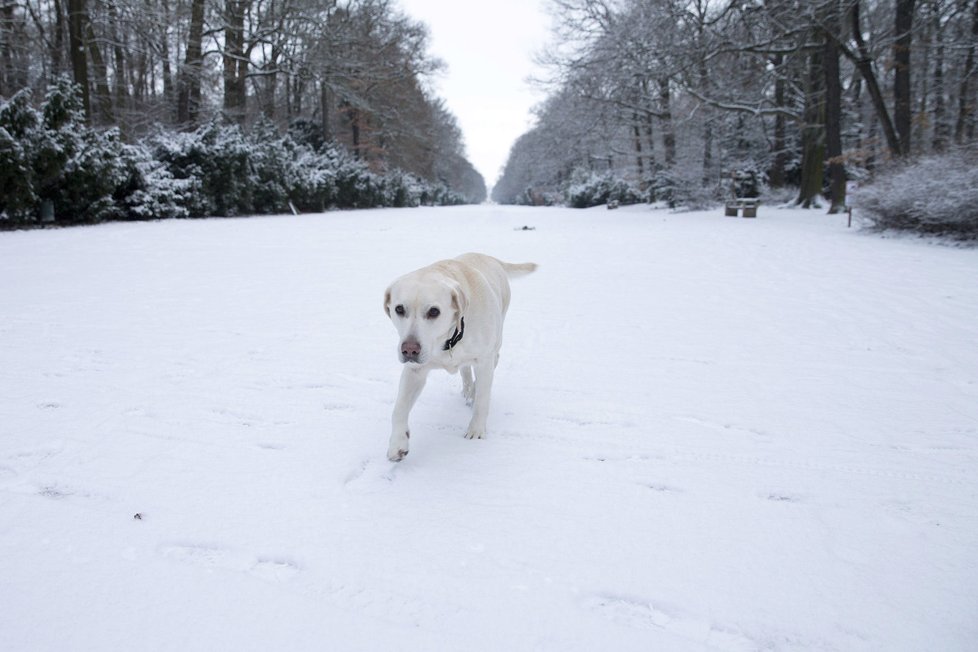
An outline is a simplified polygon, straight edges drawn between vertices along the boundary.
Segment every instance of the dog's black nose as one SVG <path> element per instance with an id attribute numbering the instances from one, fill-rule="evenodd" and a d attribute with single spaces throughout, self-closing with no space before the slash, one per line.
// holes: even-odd
<path id="1" fill-rule="evenodd" d="M 421 352 L 421 346 L 419 342 L 415 340 L 405 340 L 401 346 L 401 352 L 403 361 L 407 362 L 412 361 L 417 361 Z"/>

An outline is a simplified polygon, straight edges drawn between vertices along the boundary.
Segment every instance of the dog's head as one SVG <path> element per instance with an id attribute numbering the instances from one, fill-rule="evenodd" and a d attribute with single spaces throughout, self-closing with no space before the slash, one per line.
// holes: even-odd
<path id="1" fill-rule="evenodd" d="M 443 349 L 446 342 L 460 325 L 466 306 L 466 298 L 458 282 L 442 274 L 422 273 L 412 273 L 397 280 L 385 291 L 384 308 L 398 332 L 398 356 L 401 363 L 424 364 L 435 354 Z"/>

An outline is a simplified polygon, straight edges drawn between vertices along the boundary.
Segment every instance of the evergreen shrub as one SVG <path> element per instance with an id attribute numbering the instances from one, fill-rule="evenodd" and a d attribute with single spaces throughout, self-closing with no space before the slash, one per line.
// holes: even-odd
<path id="1" fill-rule="evenodd" d="M 960 149 L 944 155 L 923 158 L 878 175 L 874 182 L 858 191 L 851 200 L 875 230 L 895 230 L 942 236 L 963 240 L 978 240 L 978 148 Z"/>

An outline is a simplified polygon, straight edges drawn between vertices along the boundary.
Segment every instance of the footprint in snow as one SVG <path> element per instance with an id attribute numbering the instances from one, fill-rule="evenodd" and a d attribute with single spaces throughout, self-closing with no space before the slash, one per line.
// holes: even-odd
<path id="1" fill-rule="evenodd" d="M 784 492 L 772 492 L 761 496 L 766 500 L 779 503 L 799 503 L 803 502 L 802 497 L 797 495 Z"/>
<path id="2" fill-rule="evenodd" d="M 399 466 L 395 463 L 385 462 L 381 464 L 375 463 L 372 458 L 365 458 L 343 479 L 344 487 L 361 489 L 366 485 L 385 486 L 394 481 Z"/>
<path id="3" fill-rule="evenodd" d="M 259 557 L 227 548 L 202 544 L 169 544 L 161 546 L 158 550 L 163 558 L 212 571 L 217 569 L 228 571 L 244 572 L 263 580 L 271 582 L 283 582 L 289 580 L 300 572 L 300 566 L 293 561 L 284 557 Z"/>
<path id="4" fill-rule="evenodd" d="M 640 485 L 658 493 L 678 493 L 682 491 L 675 487 L 668 485 L 664 484 L 652 483 L 639 483 Z"/>
<path id="5" fill-rule="evenodd" d="M 706 619 L 698 618 L 673 605 L 621 595 L 609 594 L 592 594 L 583 599 L 582 606 L 620 625 L 632 628 L 663 631 L 694 642 L 707 648 L 732 652 L 757 650 L 760 646 L 756 640 L 732 627 L 723 626 Z"/>

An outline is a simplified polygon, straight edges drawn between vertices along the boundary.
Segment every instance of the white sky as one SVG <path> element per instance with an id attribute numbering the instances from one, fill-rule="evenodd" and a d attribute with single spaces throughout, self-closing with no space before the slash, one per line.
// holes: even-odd
<path id="1" fill-rule="evenodd" d="M 471 0 L 398 0 L 406 14 L 426 24 L 430 31 L 430 53 L 446 62 L 448 70 L 435 80 L 438 93 L 458 120 L 464 136 L 468 158 L 485 179 L 488 187 L 495 183 L 513 142 L 526 131 L 531 122 L 530 108 L 544 98 L 530 89 L 525 79 L 535 71 L 533 57 L 548 42 L 550 21 L 544 10 L 544 0 L 496 0 L 490 3 Z"/>

